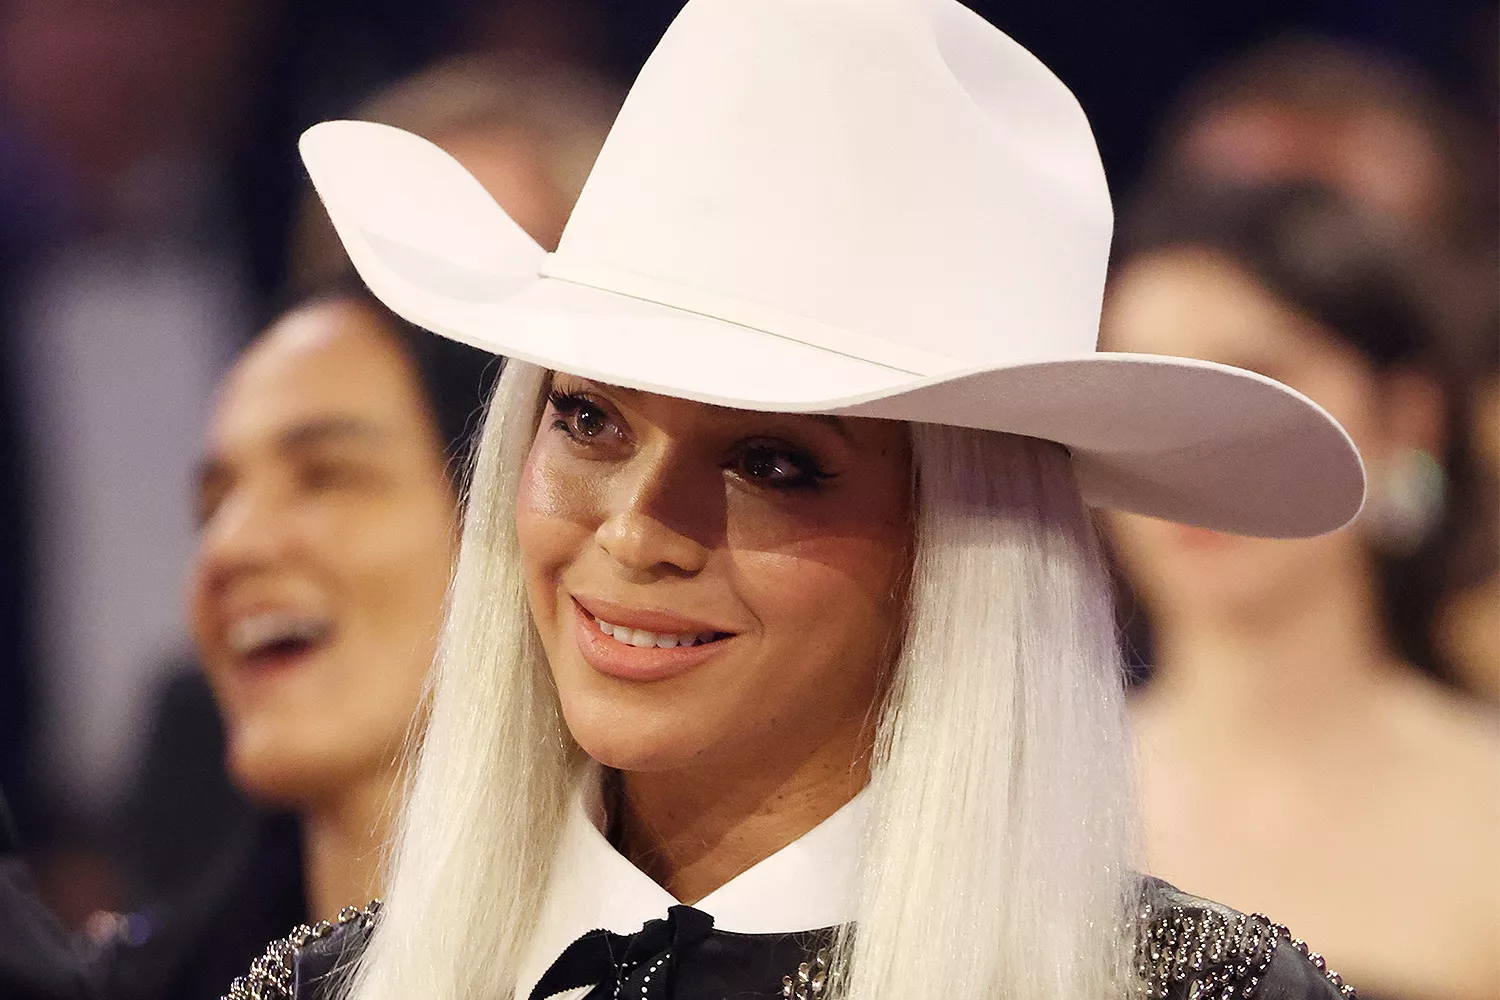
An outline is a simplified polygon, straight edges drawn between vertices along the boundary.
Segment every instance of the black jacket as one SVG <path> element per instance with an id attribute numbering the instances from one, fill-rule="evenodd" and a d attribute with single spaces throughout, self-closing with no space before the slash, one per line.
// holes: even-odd
<path id="1" fill-rule="evenodd" d="M 1318 956 L 1281 926 L 1184 893 L 1159 880 L 1147 877 L 1142 884 L 1142 908 L 1135 966 L 1144 997 L 1154 1000 L 1191 1000 L 1202 997 L 1272 1000 L 1342 1000 L 1355 994 Z M 659 977 L 649 995 L 685 1000 L 721 1000 L 726 979 L 732 979 L 735 996 L 809 1000 L 822 992 L 811 988 L 831 940 L 832 931 L 793 935 L 745 935 L 713 930 L 698 938 L 685 950 L 674 940 L 665 977 Z M 378 918 L 378 903 L 362 910 L 347 909 L 337 922 L 301 927 L 288 937 L 274 942 L 249 976 L 234 981 L 226 1000 L 335 1000 L 329 984 L 362 951 Z M 617 984 L 633 987 L 652 966 L 632 965 L 618 939 L 605 951 L 628 959 L 586 998 L 618 996 Z"/>

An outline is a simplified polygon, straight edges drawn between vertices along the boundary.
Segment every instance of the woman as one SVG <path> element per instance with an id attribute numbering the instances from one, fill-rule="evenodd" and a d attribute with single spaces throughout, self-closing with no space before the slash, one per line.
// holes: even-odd
<path id="1" fill-rule="evenodd" d="M 1500 743 L 1492 720 L 1412 665 L 1431 665 L 1431 616 L 1450 549 L 1444 485 L 1444 411 L 1431 340 L 1401 268 L 1400 243 L 1339 199 L 1316 188 L 1272 188 L 1238 193 L 1178 190 L 1145 207 L 1124 249 L 1106 313 L 1105 340 L 1116 349 L 1184 355 L 1244 366 L 1285 381 L 1321 403 L 1350 431 L 1372 471 L 1372 494 L 1356 528 L 1305 542 L 1246 539 L 1129 515 L 1114 516 L 1112 536 L 1122 565 L 1151 625 L 1151 676 L 1133 700 L 1151 871 L 1238 907 L 1275 913 L 1313 938 L 1365 994 L 1489 999 L 1500 981 L 1500 903 L 1494 883 L 1500 822 Z"/>
<path id="2" fill-rule="evenodd" d="M 1431 315 L 1426 334 L 1448 357 L 1452 395 L 1470 415 L 1468 435 L 1461 414 L 1453 413 L 1454 438 L 1469 436 L 1481 467 L 1486 460 L 1483 445 L 1498 424 L 1490 394 L 1497 355 L 1495 288 L 1500 279 L 1495 247 L 1496 216 L 1494 139 L 1412 68 L 1375 51 L 1315 37 L 1277 38 L 1215 67 L 1187 87 L 1157 143 L 1145 186 L 1166 195 L 1187 186 L 1255 186 L 1301 181 L 1321 183 L 1402 233 L 1420 267 L 1414 289 Z M 1492 471 L 1476 478 L 1469 510 L 1454 509 L 1446 530 L 1470 535 L 1449 554 L 1432 642 L 1443 656 L 1446 676 L 1467 692 L 1500 705 L 1500 549 L 1496 540 L 1496 491 L 1500 478 Z"/>
<path id="3" fill-rule="evenodd" d="M 186 899 L 154 913 L 161 928 L 140 945 L 120 952 L 119 978 L 123 995 L 192 997 L 219 988 L 259 951 L 271 926 L 331 915 L 378 892 L 378 866 L 401 747 L 416 711 L 433 650 L 457 538 L 457 505 L 469 437 L 498 364 L 491 357 L 407 326 L 356 285 L 329 285 L 287 309 L 243 354 L 224 383 L 208 436 L 197 495 L 201 524 L 188 598 L 195 643 L 223 721 L 226 764 L 236 787 L 258 803 L 286 815 L 260 824 L 241 853 L 222 857 Z"/>
<path id="4" fill-rule="evenodd" d="M 202 522 L 190 593 L 195 640 L 224 721 L 227 763 L 237 788 L 282 814 L 261 826 L 242 852 L 227 851 L 184 899 L 123 920 L 103 943 L 72 938 L 42 910 L 16 857 L 0 855 L 0 993 L 7 997 L 184 1000 L 213 994 L 291 922 L 324 917 L 379 891 L 378 859 L 398 775 L 397 758 L 421 703 L 457 541 L 457 517 L 470 440 L 500 364 L 492 356 L 411 328 L 357 285 L 332 284 L 290 306 L 246 351 L 226 379 L 209 433 L 198 496 Z"/>
<path id="5" fill-rule="evenodd" d="M 201 528 L 189 595 L 194 638 L 225 719 L 228 766 L 238 785 L 257 798 L 302 813 L 311 913 L 333 913 L 376 886 L 373 867 L 400 746 L 413 717 L 435 642 L 456 543 L 457 502 L 465 441 L 497 364 L 472 351 L 409 329 L 365 294 L 341 291 L 313 297 L 282 316 L 241 358 L 225 384 L 209 433 L 198 493 Z"/>
<path id="6" fill-rule="evenodd" d="M 511 357 L 483 433 L 425 738 L 418 754 L 385 908 L 283 940 L 231 995 L 394 997 L 1018 996 L 1071 998 L 1240 990 L 1256 979 L 1269 997 L 1336 997 L 1339 987 L 1265 919 L 1238 916 L 1131 874 L 1129 784 L 1109 602 L 1082 496 L 1243 530 L 1298 534 L 1336 528 L 1357 510 L 1363 475 L 1344 434 L 1322 412 L 1271 381 L 1217 366 L 1092 354 L 1111 218 L 1098 154 L 1076 101 L 1032 56 L 956 3 L 690 0 L 634 84 L 554 255 L 545 254 L 442 152 L 395 129 L 329 122 L 303 137 L 304 160 L 354 263 L 377 294 L 408 318 Z M 1241 420 L 1215 419 L 1227 402 L 1244 407 Z"/>

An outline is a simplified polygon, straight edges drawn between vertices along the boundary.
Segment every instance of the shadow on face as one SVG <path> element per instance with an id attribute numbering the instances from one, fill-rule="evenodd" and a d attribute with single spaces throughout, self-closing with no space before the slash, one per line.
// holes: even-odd
<path id="1" fill-rule="evenodd" d="M 568 727 L 586 752 L 608 766 L 635 771 L 664 771 L 696 765 L 753 770 L 807 756 L 866 730 L 898 629 L 911 545 L 911 456 L 906 426 L 893 422 L 730 410 L 556 375 L 522 476 L 516 520 L 531 608 L 548 657 Z"/>
<path id="2" fill-rule="evenodd" d="M 257 798 L 296 808 L 389 772 L 418 702 L 435 641 L 455 546 L 456 513 L 438 433 L 412 363 L 375 314 L 355 301 L 334 299 L 300 307 L 277 322 L 244 355 L 225 382 L 208 437 L 199 490 L 201 529 L 191 582 L 190 613 L 199 654 L 225 718 L 229 765 L 238 784 Z"/>

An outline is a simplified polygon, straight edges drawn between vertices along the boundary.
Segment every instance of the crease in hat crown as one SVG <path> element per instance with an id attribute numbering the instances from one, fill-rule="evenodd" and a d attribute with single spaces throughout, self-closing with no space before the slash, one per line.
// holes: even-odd
<path id="1" fill-rule="evenodd" d="M 717 316 L 918 375 L 934 375 L 999 361 L 1094 351 L 1112 222 L 1107 186 L 1088 122 L 1068 89 L 1032 55 L 956 2 L 900 0 L 694 0 L 685 7 L 633 85 L 545 273 L 698 312 L 691 298 L 712 298 Z M 776 322 L 736 319 L 747 307 Z"/>

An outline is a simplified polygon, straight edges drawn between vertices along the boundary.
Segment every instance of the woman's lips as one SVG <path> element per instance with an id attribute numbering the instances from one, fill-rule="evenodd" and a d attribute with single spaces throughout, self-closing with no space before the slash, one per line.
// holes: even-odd
<path id="1" fill-rule="evenodd" d="M 696 619 L 692 619 L 667 611 L 637 608 L 590 596 L 581 597 L 574 595 L 572 601 L 587 614 L 597 619 L 620 626 L 662 634 L 723 634 L 726 630 L 717 629 L 713 624 Z"/>
<path id="2" fill-rule="evenodd" d="M 646 613 L 628 611 L 618 606 L 592 602 L 587 606 L 575 598 L 573 602 L 575 633 L 581 654 L 588 664 L 603 674 L 620 679 L 639 682 L 660 681 L 685 674 L 720 652 L 732 635 L 711 630 L 697 622 L 656 613 L 651 614 L 654 624 L 667 626 L 661 631 L 641 627 Z M 615 614 L 630 625 L 620 625 L 613 634 L 607 634 L 604 627 L 615 625 L 589 608 Z M 646 644 L 654 636 L 657 641 Z"/>
<path id="3" fill-rule="evenodd" d="M 238 665 L 255 673 L 283 670 L 299 666 L 332 642 L 334 629 L 331 620 L 323 616 L 306 614 L 280 609 L 271 609 L 243 615 L 233 620 L 224 630 L 223 641 L 231 656 Z"/>
<path id="4" fill-rule="evenodd" d="M 240 661 L 247 669 L 258 672 L 289 669 L 302 665 L 323 649 L 327 643 L 321 641 L 313 643 L 277 644 L 244 656 Z"/>

